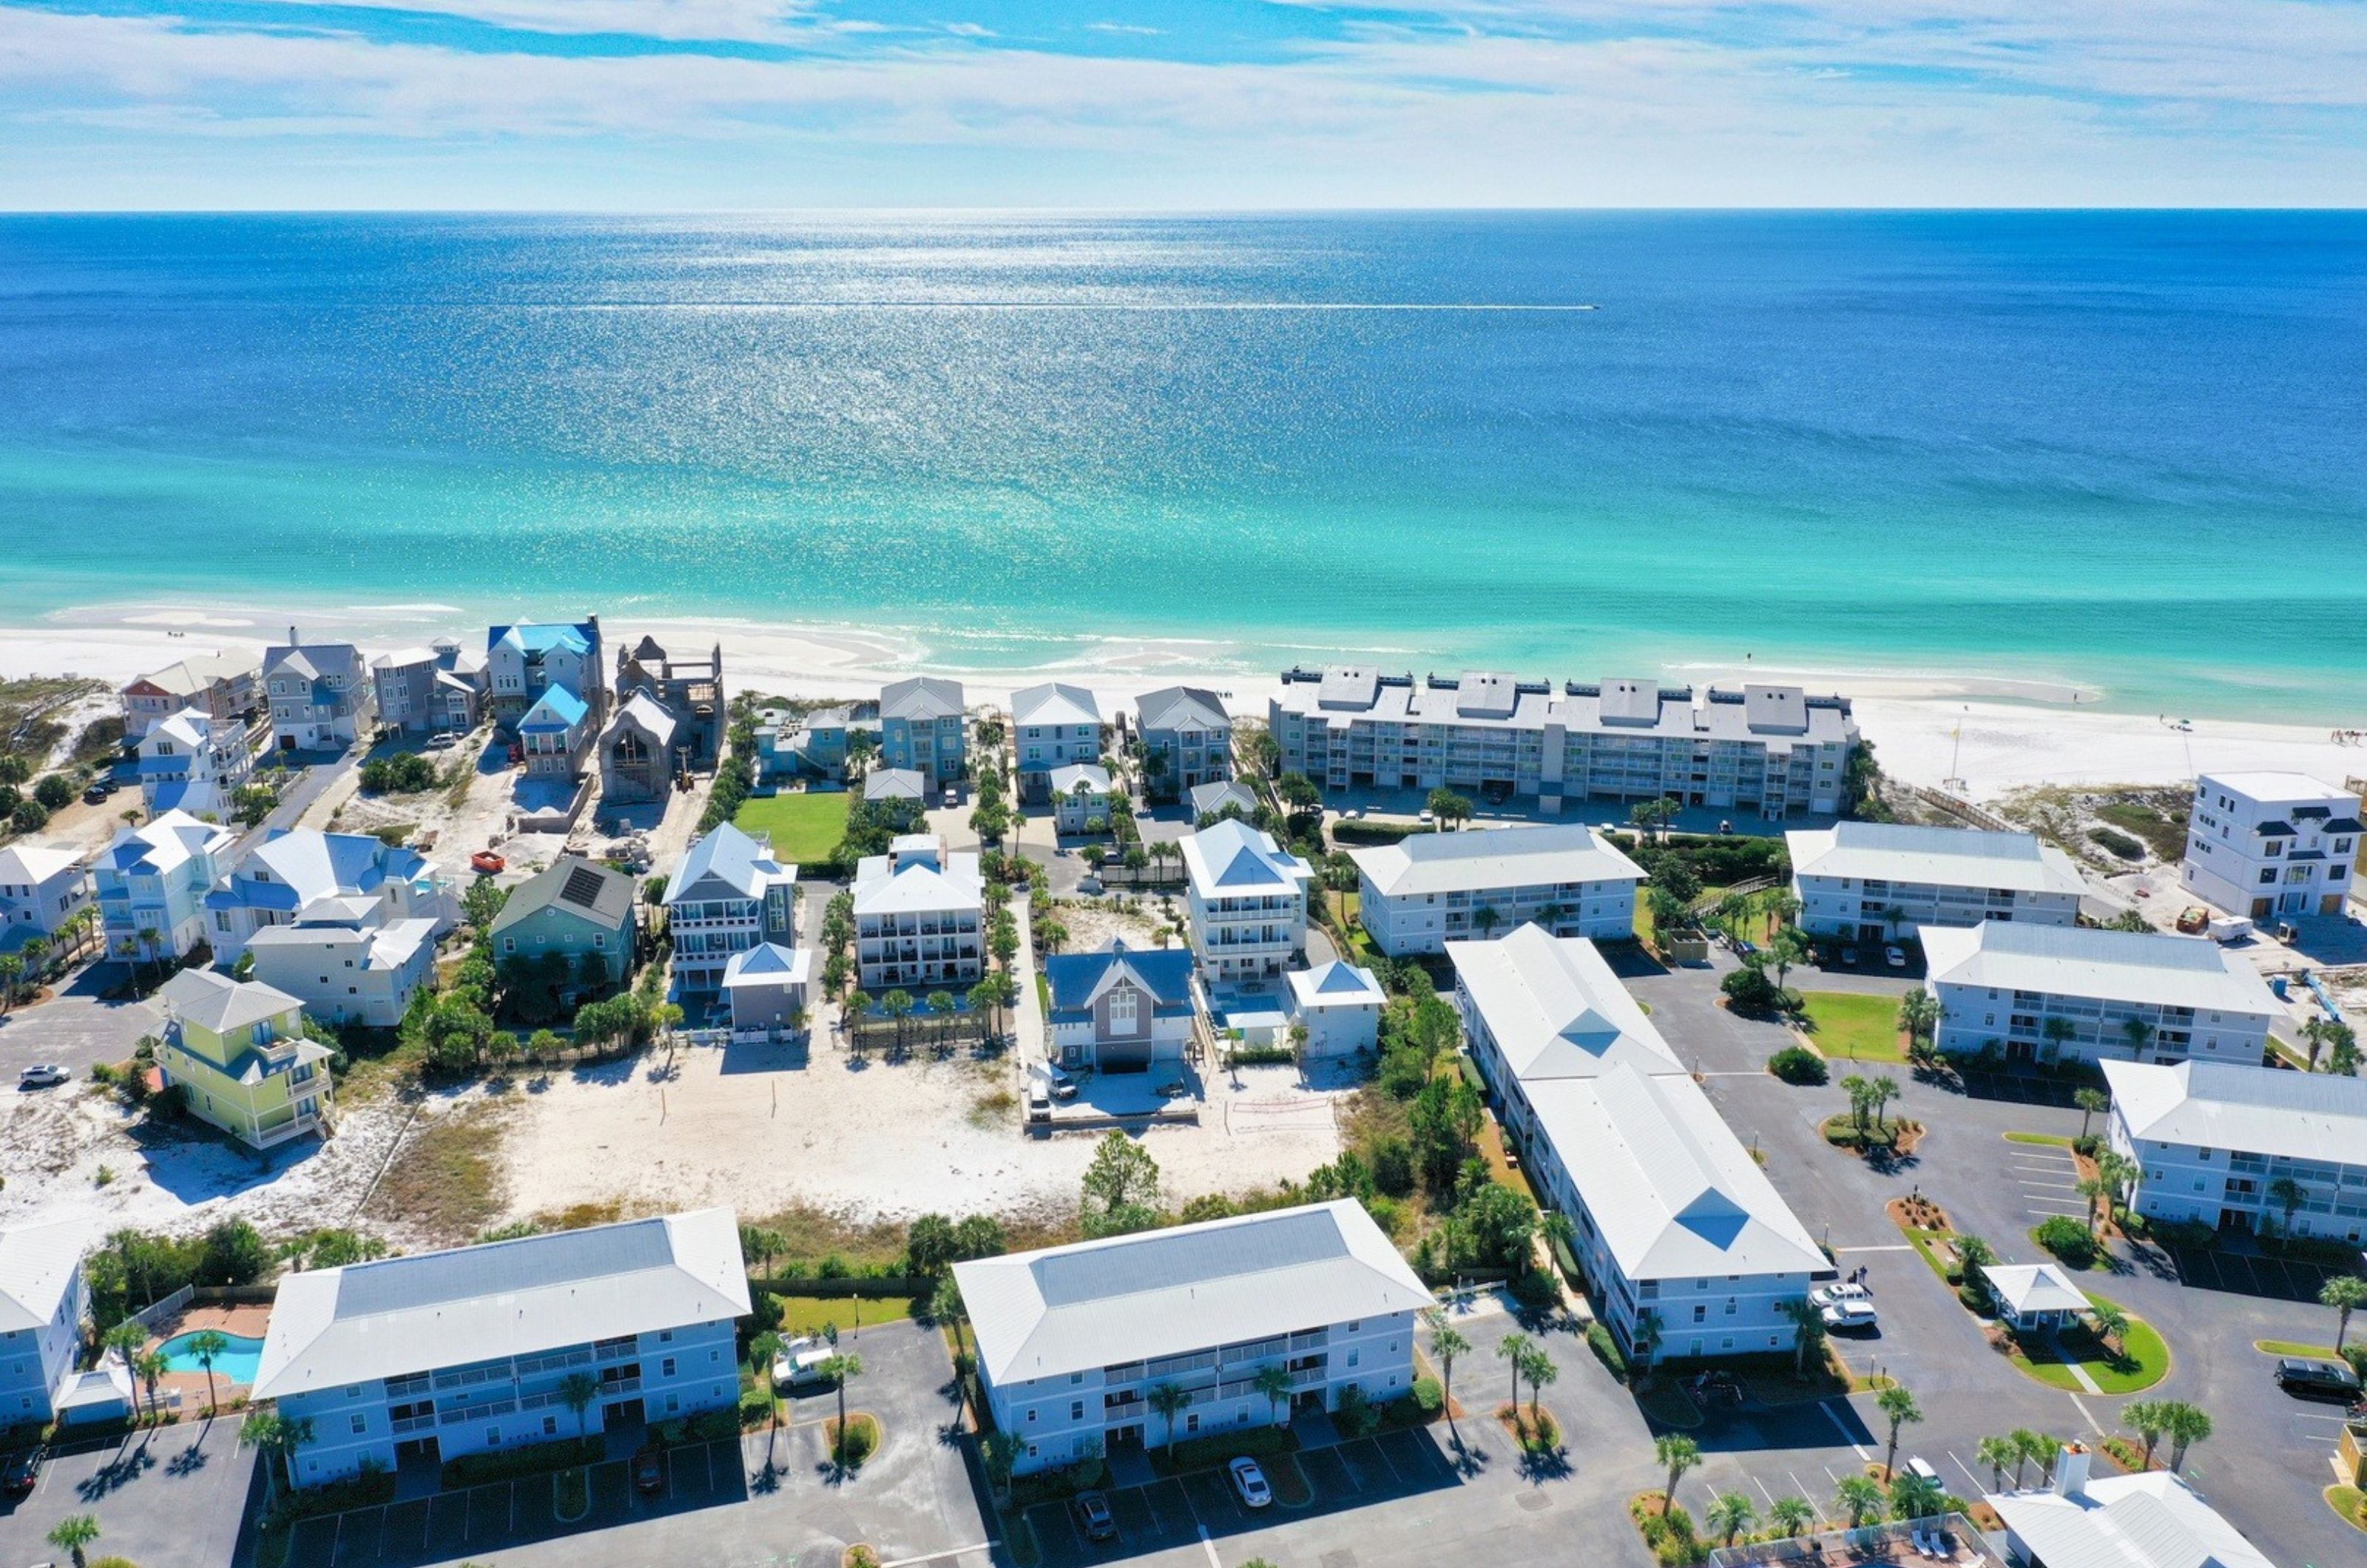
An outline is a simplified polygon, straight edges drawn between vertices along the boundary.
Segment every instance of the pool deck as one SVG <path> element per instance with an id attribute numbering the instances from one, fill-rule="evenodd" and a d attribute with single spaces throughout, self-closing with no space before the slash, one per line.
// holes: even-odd
<path id="1" fill-rule="evenodd" d="M 268 1305 L 243 1303 L 223 1305 L 194 1303 L 160 1325 L 145 1348 L 153 1350 L 176 1337 L 210 1328 L 258 1341 L 266 1337 L 271 1314 Z M 158 1400 L 169 1406 L 175 1393 L 179 1396 L 178 1409 L 186 1416 L 200 1415 L 206 1410 L 208 1380 L 203 1371 L 165 1373 L 158 1382 Z M 217 1371 L 213 1379 L 215 1396 L 224 1404 L 245 1397 L 250 1389 Z M 144 1406 L 147 1392 L 143 1384 L 135 1384 L 135 1391 Z"/>

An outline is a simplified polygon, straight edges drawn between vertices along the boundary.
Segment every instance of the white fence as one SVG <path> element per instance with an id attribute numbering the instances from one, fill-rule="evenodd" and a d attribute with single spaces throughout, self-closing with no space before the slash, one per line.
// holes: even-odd
<path id="1" fill-rule="evenodd" d="M 185 1284 L 158 1302 L 130 1315 L 130 1320 L 153 1332 L 158 1325 L 180 1312 L 194 1298 L 194 1286 Z"/>

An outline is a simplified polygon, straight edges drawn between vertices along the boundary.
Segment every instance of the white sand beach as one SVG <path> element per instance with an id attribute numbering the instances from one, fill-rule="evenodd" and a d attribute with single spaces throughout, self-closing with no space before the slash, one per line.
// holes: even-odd
<path id="1" fill-rule="evenodd" d="M 1698 683 L 1773 680 L 1847 694 L 1887 774 L 1934 787 L 1954 777 L 1977 799 L 2030 784 L 2169 784 L 2214 769 L 2293 769 L 2337 783 L 2367 773 L 2367 747 L 2340 744 L 2327 729 L 2199 717 L 2181 729 L 2175 716 L 2116 712 L 2094 690 L 2015 678 L 1704 665 L 1668 670 L 1665 678 Z M 921 671 L 962 678 L 974 702 L 1005 704 L 1014 689 L 1053 678 L 1086 685 L 1120 703 L 1177 682 L 1208 686 L 1225 694 L 1237 714 L 1262 715 L 1277 672 L 1247 669 L 1231 644 L 1169 638 L 1104 638 L 1034 666 L 981 668 L 964 660 L 960 635 L 770 621 L 618 615 L 606 618 L 612 635 L 697 649 L 721 643 L 730 686 L 785 695 L 842 700 L 875 694 L 883 682 Z M 258 651 L 295 623 L 308 638 L 349 637 L 372 652 L 424 643 L 437 636 L 481 638 L 483 623 L 453 605 L 423 604 L 305 607 L 275 614 L 221 605 L 131 605 L 72 613 L 51 625 L 0 626 L 0 676 L 78 673 L 115 683 L 193 653 L 235 649 Z"/>

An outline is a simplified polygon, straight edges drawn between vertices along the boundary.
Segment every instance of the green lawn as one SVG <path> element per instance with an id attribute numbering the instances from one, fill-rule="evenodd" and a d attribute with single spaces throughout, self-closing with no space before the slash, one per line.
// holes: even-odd
<path id="1" fill-rule="evenodd" d="M 1897 1005 L 1896 998 L 1875 995 L 1809 991 L 1801 993 L 1807 1032 L 1826 1057 L 1904 1064 L 1907 1059 L 1897 1021 Z"/>
<path id="2" fill-rule="evenodd" d="M 2058 1147 L 2068 1149 L 2073 1146 L 2074 1140 L 2068 1136 L 2016 1131 L 2004 1134 L 2004 1139 L 2020 1144 Z"/>
<path id="3" fill-rule="evenodd" d="M 2169 1371 L 2170 1354 L 2161 1337 L 2147 1322 L 2131 1315 L 2122 1355 L 2116 1359 L 2106 1357 L 2100 1347 L 2081 1330 L 2072 1330 L 2050 1344 L 2033 1339 L 2030 1347 L 2040 1353 L 2073 1357 L 2105 1395 L 2120 1395 L 2142 1391 L 2160 1382 Z M 2081 1387 L 2063 1360 L 2015 1359 L 2012 1363 L 2037 1381 L 2066 1391 L 2079 1392 Z M 2117 1305 L 2092 1291 L 2086 1292 L 2093 1303 Z"/>
<path id="4" fill-rule="evenodd" d="M 2312 1344 L 2273 1339 L 2259 1339 L 2253 1342 L 2254 1348 L 2263 1354 L 2282 1358 L 2302 1358 L 2339 1362 L 2343 1359 L 2330 1345 Z"/>
<path id="5" fill-rule="evenodd" d="M 746 832 L 769 834 L 774 853 L 782 863 L 818 863 L 828 859 L 843 839 L 851 798 L 850 792 L 840 791 L 824 793 L 796 793 L 748 798 L 736 815 L 733 823 Z"/>
<path id="6" fill-rule="evenodd" d="M 913 1303 L 904 1297 L 878 1298 L 784 1296 L 781 1332 L 785 1337 L 819 1333 L 825 1324 L 833 1324 L 843 1331 L 886 1322 L 907 1321 L 912 1317 Z"/>

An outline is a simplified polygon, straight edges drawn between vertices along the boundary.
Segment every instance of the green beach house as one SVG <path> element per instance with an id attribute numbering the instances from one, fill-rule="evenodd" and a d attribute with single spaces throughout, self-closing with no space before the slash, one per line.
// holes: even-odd
<path id="1" fill-rule="evenodd" d="M 303 1036 L 300 1001 L 266 984 L 236 981 L 212 970 L 190 969 L 176 973 L 155 995 L 166 1021 L 157 1058 L 165 1084 L 183 1088 L 188 1111 L 260 1151 L 297 1137 L 328 1130 L 333 1093 L 327 1048 Z"/>
<path id="2" fill-rule="evenodd" d="M 551 964 L 551 985 L 555 998 L 563 1001 L 579 990 L 583 953 L 597 954 L 613 984 L 627 978 L 634 951 L 636 881 L 632 876 L 576 856 L 561 856 L 549 868 L 516 886 L 489 930 L 496 964 L 507 970 L 521 962 L 561 958 L 565 964 Z"/>

